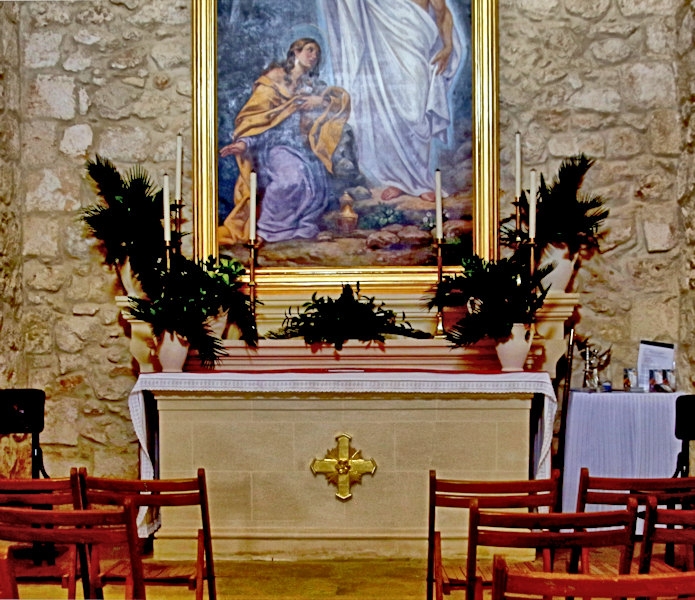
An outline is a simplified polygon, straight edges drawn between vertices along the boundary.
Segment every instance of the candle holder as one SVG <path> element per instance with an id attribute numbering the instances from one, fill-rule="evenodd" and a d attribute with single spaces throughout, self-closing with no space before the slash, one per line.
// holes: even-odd
<path id="1" fill-rule="evenodd" d="M 529 252 L 530 274 L 532 277 L 535 272 L 535 261 L 536 245 L 535 238 L 531 238 L 528 243 L 529 247 Z"/>
<path id="2" fill-rule="evenodd" d="M 173 222 L 174 226 L 174 230 L 176 234 L 176 246 L 174 249 L 177 253 L 181 254 L 181 248 L 182 236 L 181 236 L 183 217 L 183 203 L 181 197 L 172 204 L 174 216 Z"/>
<path id="3" fill-rule="evenodd" d="M 172 241 L 168 240 L 165 240 L 165 259 L 166 271 L 169 272 L 171 268 Z"/>
<path id="4" fill-rule="evenodd" d="M 255 239 L 249 239 L 246 245 L 249 249 L 249 292 L 252 316 L 253 314 L 254 320 L 256 316 L 256 304 L 257 300 L 256 291 L 256 274 L 255 270 L 256 268 L 257 254 L 259 246 L 258 240 L 254 238 Z"/>
<path id="5" fill-rule="evenodd" d="M 443 275 L 442 239 L 437 237 L 435 244 L 437 256 L 437 285 L 441 284 Z M 435 337 L 443 337 L 445 333 L 443 325 L 443 320 L 442 307 L 440 303 L 437 311 L 436 318 Z"/>

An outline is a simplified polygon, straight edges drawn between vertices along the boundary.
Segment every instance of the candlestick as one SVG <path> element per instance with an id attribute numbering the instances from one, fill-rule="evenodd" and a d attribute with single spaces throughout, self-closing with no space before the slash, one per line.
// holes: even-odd
<path id="1" fill-rule="evenodd" d="M 169 178 L 168 174 L 164 174 L 163 197 L 164 237 L 164 242 L 171 242 L 171 212 L 169 188 Z"/>
<path id="2" fill-rule="evenodd" d="M 441 284 L 443 275 L 443 260 L 441 239 L 438 239 L 435 244 L 437 251 L 437 281 L 438 285 Z M 443 313 L 441 304 L 437 306 L 435 330 L 435 336 L 442 337 L 446 334 L 443 325 Z"/>
<path id="3" fill-rule="evenodd" d="M 517 201 L 521 196 L 521 143 L 520 132 L 517 131 L 515 135 L 515 197 Z"/>
<path id="4" fill-rule="evenodd" d="M 183 158 L 182 135 L 179 133 L 177 136 L 176 163 L 175 184 L 175 200 L 177 204 L 181 201 L 182 182 L 182 166 Z"/>
<path id="5" fill-rule="evenodd" d="M 252 171 L 250 175 L 250 193 L 249 216 L 249 239 L 253 242 L 256 238 L 256 209 L 257 179 L 257 175 L 255 171 Z"/>
<path id="6" fill-rule="evenodd" d="M 536 171 L 535 169 L 531 169 L 530 174 L 530 195 L 528 205 L 529 203 L 529 239 L 534 240 L 536 236 L 536 210 L 537 194 Z"/>
<path id="7" fill-rule="evenodd" d="M 443 218 L 442 201 L 441 178 L 441 172 L 439 168 L 435 172 L 435 198 L 436 220 L 436 237 L 438 241 L 443 240 Z"/>

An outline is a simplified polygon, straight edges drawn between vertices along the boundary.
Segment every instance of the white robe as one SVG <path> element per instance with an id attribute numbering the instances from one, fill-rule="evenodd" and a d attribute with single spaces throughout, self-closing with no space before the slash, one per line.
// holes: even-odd
<path id="1" fill-rule="evenodd" d="M 316 0 L 323 10 L 336 84 L 348 91 L 352 101 L 352 113 L 349 121 L 355 132 L 360 168 L 377 185 L 394 186 L 411 195 L 418 196 L 434 189 L 434 167 L 431 155 L 433 139 L 447 140 L 447 130 L 452 118 L 447 94 L 457 70 L 467 53 L 467 47 L 463 48 L 455 25 L 452 33 L 454 48 L 445 72 L 438 75 L 431 61 L 443 45 L 432 15 L 410 0 Z"/>

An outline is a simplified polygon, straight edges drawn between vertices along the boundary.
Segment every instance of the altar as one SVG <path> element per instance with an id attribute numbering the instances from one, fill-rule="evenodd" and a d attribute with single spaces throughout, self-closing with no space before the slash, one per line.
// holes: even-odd
<path id="1" fill-rule="evenodd" d="M 156 473 L 162 477 L 188 477 L 199 467 L 206 468 L 216 557 L 318 559 L 368 557 L 421 558 L 426 554 L 429 468 L 444 477 L 486 479 L 548 477 L 550 470 L 550 452 L 556 400 L 549 375 L 545 372 L 493 373 L 406 369 L 290 369 L 140 374 L 128 401 L 141 448 L 142 477 L 151 477 Z M 156 546 L 159 554 L 175 556 L 181 544 L 191 544 L 196 521 L 165 513 Z M 151 456 L 145 414 L 147 404 L 157 407 L 157 457 Z M 540 422 L 529 424 L 534 396 L 543 408 Z M 358 478 L 353 459 L 366 463 Z M 350 463 L 355 477 L 341 477 Z"/>

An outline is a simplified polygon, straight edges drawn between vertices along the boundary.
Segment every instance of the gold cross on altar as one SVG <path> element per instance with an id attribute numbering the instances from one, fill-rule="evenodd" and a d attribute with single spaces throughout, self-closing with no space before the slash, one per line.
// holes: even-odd
<path id="1" fill-rule="evenodd" d="M 377 467 L 376 462 L 372 459 L 363 459 L 360 451 L 355 451 L 350 445 L 351 435 L 341 434 L 336 437 L 337 444 L 336 448 L 328 450 L 325 459 L 314 459 L 311 464 L 311 469 L 314 475 L 324 474 L 329 483 L 337 486 L 336 496 L 343 501 L 348 500 L 352 495 L 350 491 L 352 483 L 361 483 L 362 475 L 367 473 L 373 475 Z"/>

